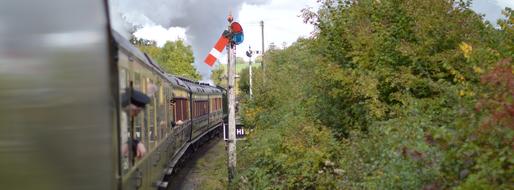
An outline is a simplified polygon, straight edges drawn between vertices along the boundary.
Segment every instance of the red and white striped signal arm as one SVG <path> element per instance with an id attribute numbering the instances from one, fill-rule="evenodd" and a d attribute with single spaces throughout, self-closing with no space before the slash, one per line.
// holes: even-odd
<path id="1" fill-rule="evenodd" d="M 204 61 L 206 64 L 212 67 L 217 59 L 219 59 L 223 50 L 229 42 L 229 39 L 226 37 L 222 35 L 218 40 L 214 47 L 211 50 Z"/>

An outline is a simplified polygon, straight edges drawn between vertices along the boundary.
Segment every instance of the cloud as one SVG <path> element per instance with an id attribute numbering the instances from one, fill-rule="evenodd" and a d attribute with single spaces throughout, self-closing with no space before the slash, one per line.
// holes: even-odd
<path id="1" fill-rule="evenodd" d="M 134 34 L 136 37 L 151 40 L 153 40 L 157 42 L 157 46 L 162 47 L 165 43 L 167 41 L 176 41 L 180 39 L 186 41 L 187 41 L 186 33 L 186 29 L 181 27 L 171 27 L 167 29 L 166 29 L 159 25 L 153 25 L 155 26 L 150 26 L 144 27 L 135 32 Z"/>
<path id="2" fill-rule="evenodd" d="M 195 58 L 195 65 L 204 79 L 210 78 L 210 69 L 203 61 L 205 57 L 227 25 L 226 17 L 231 12 L 236 19 L 243 4 L 265 4 L 269 0 L 178 0 L 174 1 L 164 0 L 109 0 L 111 20 L 115 29 L 127 37 L 130 33 L 139 29 L 147 27 L 160 26 L 164 28 L 177 27 L 184 28 L 188 43 L 192 45 Z"/>
<path id="3" fill-rule="evenodd" d="M 514 1 L 510 0 L 476 0 L 472 2 L 472 4 L 471 8 L 475 11 L 481 14 L 484 14 L 485 16 L 484 18 L 493 24 L 496 24 L 496 21 L 501 18 L 505 18 L 502 14 L 502 10 L 506 8 L 504 7 L 509 7 L 514 8 Z"/>
<path id="4" fill-rule="evenodd" d="M 265 46 L 265 50 L 271 42 L 281 48 L 284 42 L 289 45 L 296 41 L 300 37 L 309 37 L 314 28 L 311 25 L 303 23 L 303 19 L 299 16 L 302 9 L 310 7 L 317 9 L 319 4 L 312 0 L 274 0 L 267 4 L 263 5 L 250 5 L 244 4 L 240 14 L 240 21 L 244 28 L 245 32 L 245 42 L 239 46 L 237 53 L 248 60 L 244 54 L 250 45 L 253 50 L 261 50 L 261 28 L 259 22 L 264 20 Z"/>
<path id="5" fill-rule="evenodd" d="M 514 1 L 512 0 L 496 0 L 496 1 L 499 5 L 503 7 L 507 7 L 514 8 Z"/>

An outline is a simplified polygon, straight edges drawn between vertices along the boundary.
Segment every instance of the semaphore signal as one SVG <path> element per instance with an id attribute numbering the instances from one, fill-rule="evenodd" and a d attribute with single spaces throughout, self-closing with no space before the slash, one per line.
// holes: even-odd
<path id="1" fill-rule="evenodd" d="M 223 50 L 228 43 L 229 41 L 230 40 L 223 35 L 218 39 L 218 40 L 215 45 L 211 50 L 206 58 L 204 62 L 208 65 L 212 67 L 212 66 L 218 58 L 219 59 Z"/>
<path id="2" fill-rule="evenodd" d="M 232 22 L 233 18 L 229 16 L 230 21 L 230 30 L 225 30 L 220 37 L 205 59 L 204 62 L 211 67 L 212 67 L 217 59 L 219 59 L 223 50 L 228 44 L 230 42 L 235 45 L 238 45 L 242 43 L 244 39 L 244 36 L 242 26 L 237 22 Z"/>

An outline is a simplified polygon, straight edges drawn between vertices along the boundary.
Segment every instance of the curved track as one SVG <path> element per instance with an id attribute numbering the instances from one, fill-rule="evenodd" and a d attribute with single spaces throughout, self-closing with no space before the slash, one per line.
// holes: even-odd
<path id="1" fill-rule="evenodd" d="M 203 145 L 184 163 L 177 172 L 170 177 L 169 181 L 168 190 L 184 190 L 205 189 L 205 185 L 209 184 L 208 189 L 226 189 L 226 175 L 208 175 L 213 174 L 226 173 L 226 165 L 223 163 L 226 159 L 226 155 L 224 142 L 222 138 L 216 137 Z"/>

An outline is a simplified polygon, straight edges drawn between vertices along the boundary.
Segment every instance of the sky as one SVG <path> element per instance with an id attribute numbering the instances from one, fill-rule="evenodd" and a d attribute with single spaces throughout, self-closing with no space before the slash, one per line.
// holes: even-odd
<path id="1" fill-rule="evenodd" d="M 261 20 L 264 21 L 264 30 L 265 50 L 271 42 L 281 49 L 285 42 L 286 46 L 290 45 L 300 37 L 309 37 L 314 29 L 312 25 L 303 23 L 303 18 L 300 18 L 301 10 L 309 7 L 313 9 L 318 7 L 318 4 L 313 0 L 272 0 L 269 4 L 261 5 L 251 5 L 243 4 L 239 17 L 239 21 L 244 28 L 245 41 L 237 47 L 237 56 L 244 57 L 246 61 L 248 58 L 245 53 L 251 47 L 252 50 L 257 50 L 261 51 L 262 47 L 262 36 L 261 27 L 259 23 Z M 227 60 L 224 56 L 220 61 L 225 64 Z"/>
<path id="2" fill-rule="evenodd" d="M 259 22 L 264 21 L 265 49 L 272 43 L 281 49 L 283 45 L 289 46 L 300 37 L 309 37 L 314 28 L 311 25 L 305 24 L 300 16 L 302 9 L 309 8 L 316 10 L 319 6 L 315 0 L 266 0 L 257 2 L 244 2 L 234 7 L 230 11 L 234 14 L 235 20 L 239 22 L 243 26 L 245 38 L 244 42 L 238 46 L 237 55 L 244 58 L 248 62 L 248 58 L 245 54 L 249 47 L 253 50 L 261 50 L 261 28 Z M 155 23 L 154 25 L 147 25 L 138 30 L 135 34 L 138 37 L 157 41 L 158 45 L 162 45 L 168 40 L 173 41 L 178 39 L 182 39 L 193 46 L 195 57 L 195 66 L 199 71 L 205 81 L 208 81 L 211 68 L 202 63 L 210 49 L 202 48 L 195 48 L 195 40 L 196 36 L 190 34 L 193 28 L 180 26 L 164 27 Z M 493 23 L 501 16 L 501 10 L 505 7 L 509 7 L 514 8 L 514 0 L 475 0 L 471 8 L 480 14 L 485 14 L 485 18 Z M 207 42 L 203 42 L 204 47 L 206 43 L 214 45 L 217 38 L 222 31 L 216 31 L 223 27 L 217 27 L 215 31 L 209 31 L 209 28 L 201 28 L 207 32 L 212 33 L 210 38 L 205 38 Z M 217 64 L 226 64 L 227 60 L 225 51 Z M 196 0 L 185 0 L 188 1 L 198 1 Z"/>
<path id="3" fill-rule="evenodd" d="M 472 9 L 479 13 L 484 14 L 486 19 L 490 21 L 491 23 L 495 24 L 497 19 L 499 18 L 503 18 L 503 14 L 502 16 L 501 11 L 502 10 L 506 7 L 514 8 L 514 0 L 475 0 L 472 5 Z"/>

